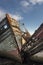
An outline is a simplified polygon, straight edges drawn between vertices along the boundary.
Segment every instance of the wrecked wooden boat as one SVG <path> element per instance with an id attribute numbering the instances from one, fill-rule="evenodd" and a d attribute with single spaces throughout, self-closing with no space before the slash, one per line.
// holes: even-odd
<path id="1" fill-rule="evenodd" d="M 30 58 L 35 61 L 42 62 L 43 62 L 43 22 L 40 26 L 31 37 L 26 44 L 24 44 L 23 48 L 25 52 L 28 52 L 26 53 L 30 54 Z"/>
<path id="2" fill-rule="evenodd" d="M 12 28 L 10 24 L 10 19 L 8 19 L 7 15 L 0 23 L 0 56 L 5 56 L 6 57 L 13 58 L 14 60 L 14 58 L 19 60 L 20 62 L 21 60 L 21 59 L 20 55 L 18 51 L 19 50 L 18 46 L 15 35 L 14 34 Z"/>

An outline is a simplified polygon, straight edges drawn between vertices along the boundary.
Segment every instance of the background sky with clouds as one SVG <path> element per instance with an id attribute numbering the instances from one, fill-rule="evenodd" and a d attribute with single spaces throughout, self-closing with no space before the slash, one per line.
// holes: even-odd
<path id="1" fill-rule="evenodd" d="M 0 0 L 0 20 L 5 17 L 3 16 L 7 13 L 8 13 L 14 18 L 18 21 L 21 21 L 21 23 L 25 23 L 25 26 L 32 35 L 34 31 L 39 27 L 42 22 L 43 24 L 43 0 Z"/>

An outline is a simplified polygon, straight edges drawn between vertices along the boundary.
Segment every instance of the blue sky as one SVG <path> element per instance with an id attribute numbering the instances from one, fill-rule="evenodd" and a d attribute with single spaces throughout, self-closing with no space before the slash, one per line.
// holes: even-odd
<path id="1" fill-rule="evenodd" d="M 43 0 L 0 0 L 0 20 L 3 18 L 6 13 L 8 13 L 14 18 L 19 21 L 21 21 L 21 23 L 25 23 L 25 26 L 32 35 L 34 31 L 39 27 L 42 22 L 43 24 Z"/>

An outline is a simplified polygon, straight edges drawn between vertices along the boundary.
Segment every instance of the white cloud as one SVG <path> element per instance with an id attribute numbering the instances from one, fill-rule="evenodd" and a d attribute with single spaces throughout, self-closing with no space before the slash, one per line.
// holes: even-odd
<path id="1" fill-rule="evenodd" d="M 21 1 L 20 5 L 21 3 L 21 6 L 26 7 L 30 6 L 29 5 L 29 2 L 27 1 Z"/>
<path id="2" fill-rule="evenodd" d="M 14 14 L 8 13 L 11 17 L 17 20 L 17 21 L 22 20 L 23 20 L 23 17 L 22 16 L 18 14 Z M 0 9 L 0 21 L 4 18 L 6 13 L 7 13 L 5 10 Z"/>
<path id="3" fill-rule="evenodd" d="M 18 14 L 13 14 L 15 15 L 11 14 L 10 15 L 10 16 L 18 21 L 23 20 L 23 17 L 22 16 Z"/>
<path id="4" fill-rule="evenodd" d="M 38 4 L 42 4 L 43 2 L 43 0 L 30 0 L 26 1 L 28 0 L 23 0 L 23 2 L 22 0 L 20 4 L 24 7 L 27 7 L 31 5 L 32 4 L 35 5 L 38 3 Z M 30 4 L 30 3 L 31 3 L 31 4 Z"/>
<path id="5" fill-rule="evenodd" d="M 21 6 L 21 10 L 25 13 L 30 9 L 30 5 L 29 1 L 26 0 L 22 0 L 20 3 Z"/>
<path id="6" fill-rule="evenodd" d="M 20 2 L 21 8 L 21 10 L 25 13 L 31 10 L 32 8 L 33 10 L 33 6 L 38 4 L 39 5 L 43 4 L 43 0 L 23 0 Z"/>
<path id="7" fill-rule="evenodd" d="M 36 3 L 41 4 L 43 3 L 43 0 L 29 0 L 33 5 L 38 4 Z"/>
<path id="8" fill-rule="evenodd" d="M 0 21 L 5 17 L 5 13 L 6 13 L 4 10 L 0 9 Z"/>

